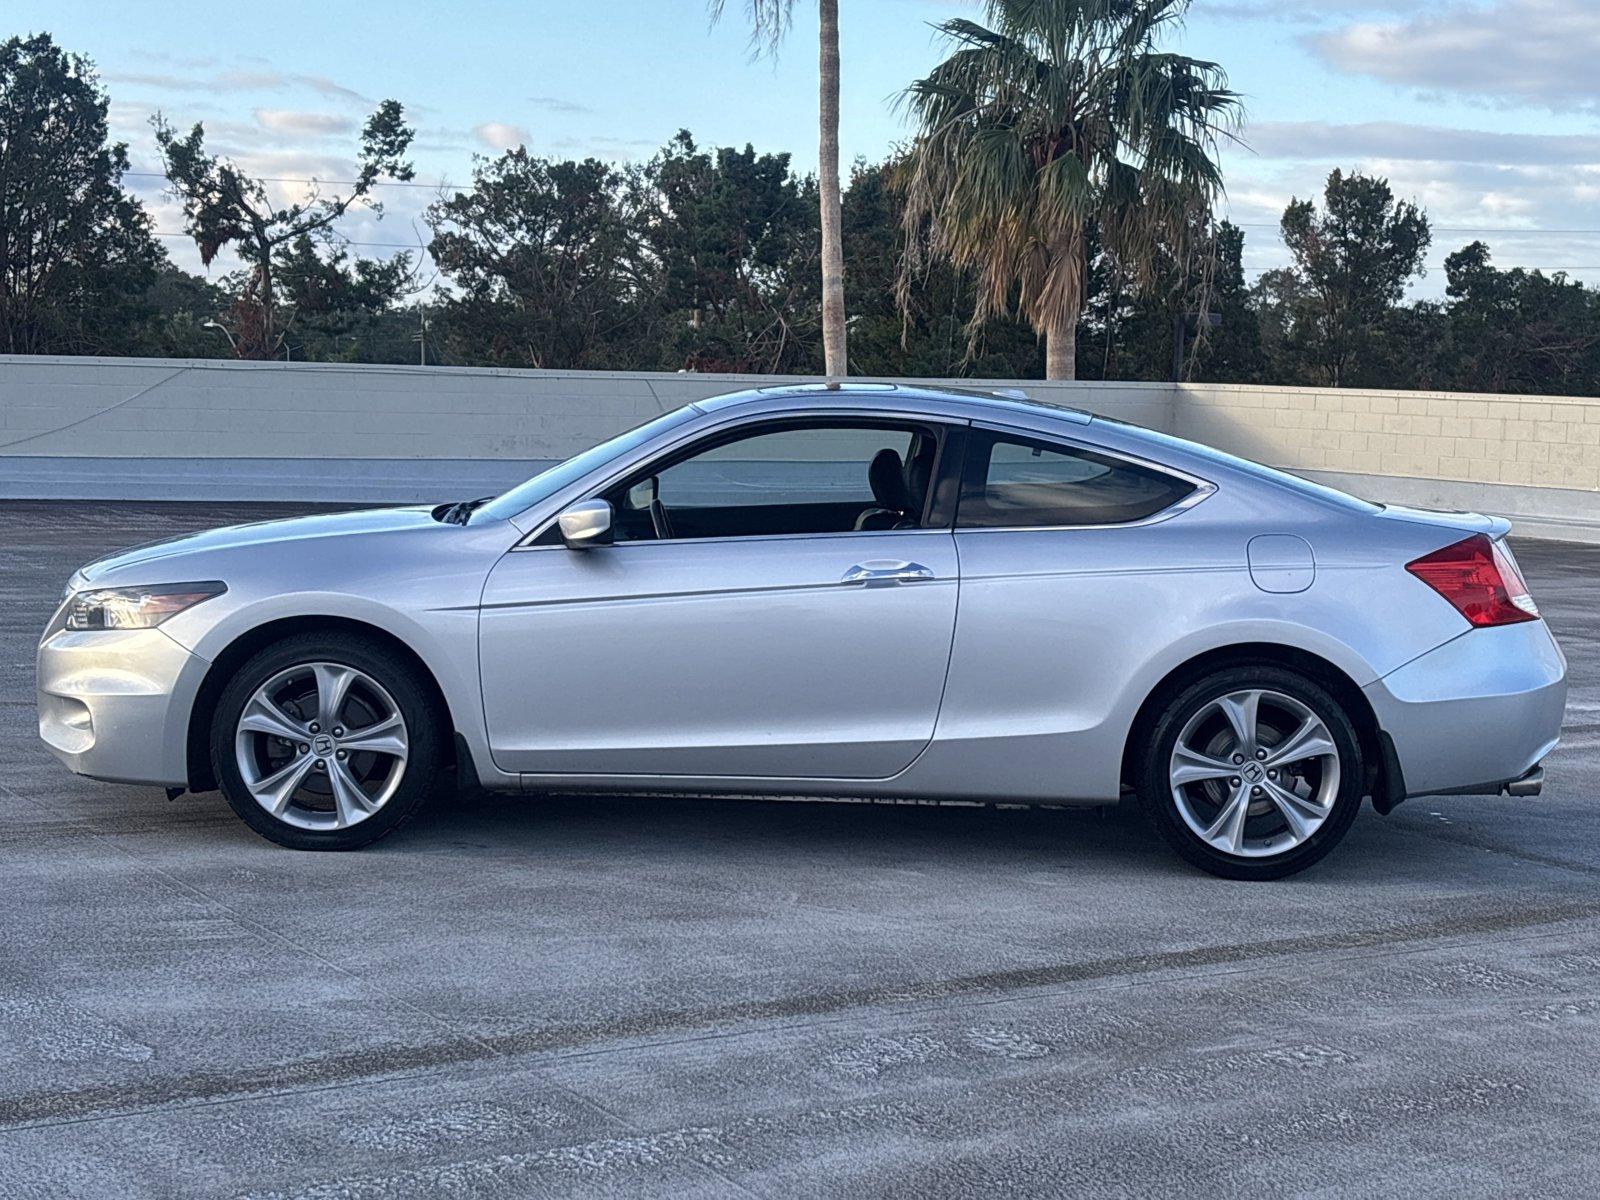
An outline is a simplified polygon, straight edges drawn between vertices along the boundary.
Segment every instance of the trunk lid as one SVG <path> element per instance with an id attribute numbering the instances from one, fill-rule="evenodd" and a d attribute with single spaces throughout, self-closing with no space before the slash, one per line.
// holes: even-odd
<path id="1" fill-rule="evenodd" d="M 1471 512 L 1422 509 L 1396 505 L 1383 505 L 1376 515 L 1382 518 L 1438 527 L 1444 530 L 1458 531 L 1463 535 L 1477 533 L 1485 534 L 1492 540 L 1499 540 L 1511 529 L 1511 523 L 1506 518 Z"/>

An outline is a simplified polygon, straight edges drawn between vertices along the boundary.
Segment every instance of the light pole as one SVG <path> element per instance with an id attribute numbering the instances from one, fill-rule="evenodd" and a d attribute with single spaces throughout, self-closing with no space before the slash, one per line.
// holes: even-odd
<path id="1" fill-rule="evenodd" d="M 213 319 L 203 323 L 202 329 L 214 330 L 222 332 L 227 339 L 231 349 L 237 354 L 237 345 L 233 335 L 225 326 Z"/>

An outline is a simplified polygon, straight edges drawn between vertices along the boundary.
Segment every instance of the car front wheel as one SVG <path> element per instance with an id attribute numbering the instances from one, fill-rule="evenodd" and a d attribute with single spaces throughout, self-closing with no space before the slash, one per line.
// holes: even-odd
<path id="1" fill-rule="evenodd" d="M 214 770 L 228 803 L 245 822 L 268 839 L 295 849 L 352 850 L 383 837 L 412 815 L 432 792 L 441 763 L 442 725 L 436 704 L 414 666 L 390 649 L 358 637 L 339 634 L 290 636 L 249 658 L 223 690 L 212 725 L 211 751 Z"/>
<path id="2" fill-rule="evenodd" d="M 1360 806 L 1363 774 L 1360 743 L 1350 719 L 1338 702 L 1319 684 L 1287 669 L 1264 664 L 1228 668 L 1183 687 L 1164 704 L 1145 749 L 1137 788 L 1146 811 L 1166 840 L 1188 861 L 1212 873 L 1233 879 L 1266 880 L 1294 874 L 1320 860 L 1344 837 Z"/>

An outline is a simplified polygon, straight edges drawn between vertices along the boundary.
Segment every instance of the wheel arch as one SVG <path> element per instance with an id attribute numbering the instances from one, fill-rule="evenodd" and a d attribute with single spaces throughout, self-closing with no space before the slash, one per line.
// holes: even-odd
<path id="1" fill-rule="evenodd" d="M 1143 746 L 1169 697 L 1195 680 L 1223 668 L 1254 664 L 1268 664 L 1292 670 L 1321 685 L 1344 708 L 1358 734 L 1365 769 L 1364 794 L 1371 794 L 1379 811 L 1386 814 L 1405 795 L 1395 751 L 1363 690 L 1345 670 L 1320 654 L 1287 644 L 1263 641 L 1231 644 L 1203 651 L 1180 663 L 1159 680 L 1144 698 L 1125 739 L 1121 769 L 1124 786 L 1132 786 L 1138 750 Z"/>
<path id="2" fill-rule="evenodd" d="M 217 654 L 201 682 L 190 710 L 186 738 L 186 760 L 189 789 L 196 792 L 214 790 L 218 785 L 211 767 L 209 747 L 212 717 L 222 692 L 233 675 L 250 657 L 272 643 L 287 636 L 306 633 L 347 633 L 366 638 L 403 657 L 414 667 L 444 717 L 447 735 L 442 740 L 446 766 L 456 761 L 459 726 L 442 686 L 424 659 L 402 639 L 374 624 L 350 617 L 318 614 L 291 616 L 268 621 L 244 631 Z"/>

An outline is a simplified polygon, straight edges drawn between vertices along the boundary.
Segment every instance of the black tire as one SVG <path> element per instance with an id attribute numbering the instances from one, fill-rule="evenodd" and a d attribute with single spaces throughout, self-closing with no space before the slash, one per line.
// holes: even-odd
<path id="1" fill-rule="evenodd" d="M 210 756 L 216 779 L 232 810 L 257 833 L 278 844 L 298 850 L 353 850 L 386 836 L 416 813 L 435 791 L 448 737 L 445 717 L 428 684 L 410 661 L 380 643 L 351 633 L 312 633 L 290 635 L 253 655 L 235 673 L 220 695 L 210 731 Z M 255 800 L 237 762 L 235 735 L 244 708 L 257 690 L 281 672 L 309 663 L 331 663 L 351 667 L 380 684 L 403 716 L 408 744 L 402 774 L 392 793 L 376 812 L 353 824 L 337 829 L 307 829 L 275 816 Z"/>
<path id="2" fill-rule="evenodd" d="M 1158 702 L 1161 706 L 1138 755 L 1135 785 L 1143 812 L 1168 843 L 1189 863 L 1215 875 L 1235 880 L 1260 881 L 1279 879 L 1306 869 L 1326 856 L 1344 838 L 1360 807 L 1365 776 L 1360 741 L 1348 714 L 1327 690 L 1311 679 L 1279 666 L 1264 663 L 1235 665 L 1179 686 Z M 1323 721 L 1338 751 L 1338 787 L 1330 811 L 1319 827 L 1294 848 L 1264 858 L 1228 854 L 1204 841 L 1182 818 L 1170 782 L 1169 765 L 1180 734 L 1188 721 L 1217 698 L 1254 688 L 1278 692 L 1297 700 Z"/>

